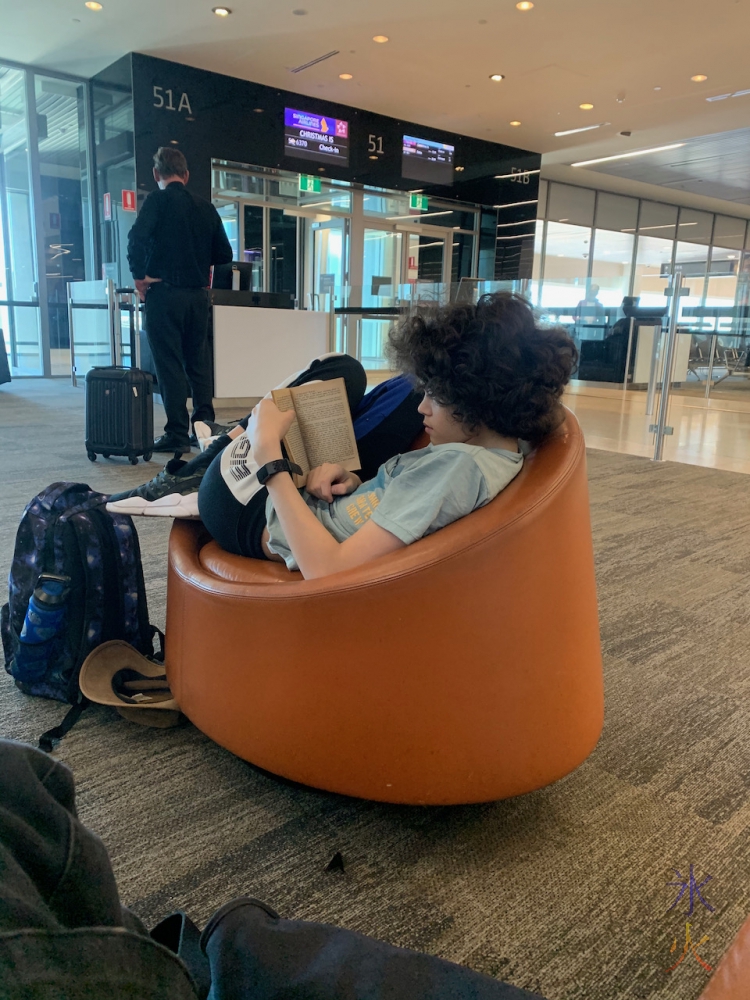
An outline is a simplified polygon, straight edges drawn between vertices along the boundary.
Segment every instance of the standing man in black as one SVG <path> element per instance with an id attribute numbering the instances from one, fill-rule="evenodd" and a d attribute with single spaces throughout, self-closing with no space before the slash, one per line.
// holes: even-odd
<path id="1" fill-rule="evenodd" d="M 184 155 L 176 149 L 162 146 L 155 155 L 153 174 L 159 188 L 147 197 L 129 234 L 128 261 L 140 298 L 145 304 L 145 325 L 167 418 L 164 433 L 154 444 L 153 451 L 180 453 L 190 451 L 190 423 L 186 404 L 189 384 L 193 405 L 192 420 L 214 420 L 213 393 L 208 338 L 209 300 L 207 289 L 211 265 L 231 263 L 233 253 L 220 218 L 214 206 L 186 190 L 189 173 Z"/>

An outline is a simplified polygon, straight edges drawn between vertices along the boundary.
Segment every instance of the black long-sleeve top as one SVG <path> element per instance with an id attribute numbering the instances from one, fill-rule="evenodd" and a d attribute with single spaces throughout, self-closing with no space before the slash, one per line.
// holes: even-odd
<path id="1" fill-rule="evenodd" d="M 134 279 L 141 280 L 147 275 L 162 280 L 178 287 L 195 288 L 208 286 L 211 265 L 230 263 L 234 255 L 218 213 L 213 205 L 188 191 L 182 182 L 173 181 L 163 190 L 155 190 L 147 197 L 128 236 L 128 262 Z"/>

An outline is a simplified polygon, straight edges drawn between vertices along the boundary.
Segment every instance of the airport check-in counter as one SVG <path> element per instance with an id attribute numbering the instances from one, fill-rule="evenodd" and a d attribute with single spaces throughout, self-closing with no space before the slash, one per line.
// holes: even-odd
<path id="1" fill-rule="evenodd" d="M 213 289 L 211 313 L 214 373 L 214 396 L 218 405 L 234 405 L 230 401 L 263 396 L 291 373 L 308 367 L 311 360 L 329 350 L 329 313 L 280 307 L 291 303 L 291 298 L 277 295 L 227 289 Z"/>

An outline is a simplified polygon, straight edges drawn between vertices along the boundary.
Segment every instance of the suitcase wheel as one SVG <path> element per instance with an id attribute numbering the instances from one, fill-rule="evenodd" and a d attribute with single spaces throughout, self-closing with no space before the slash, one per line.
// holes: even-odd
<path id="1" fill-rule="evenodd" d="M 144 463 L 145 462 L 150 462 L 152 457 L 152 453 L 153 452 L 149 451 L 143 454 Z"/>
<path id="2" fill-rule="evenodd" d="M 111 454 L 112 453 L 107 452 L 103 452 L 102 454 L 105 459 L 109 459 Z"/>
<path id="3" fill-rule="evenodd" d="M 97 457 L 95 452 L 89 450 L 88 452 L 87 450 L 87 456 L 90 462 L 95 462 Z"/>
<path id="4" fill-rule="evenodd" d="M 138 463 L 138 456 L 136 455 L 129 455 L 128 457 L 131 465 L 137 465 Z"/>

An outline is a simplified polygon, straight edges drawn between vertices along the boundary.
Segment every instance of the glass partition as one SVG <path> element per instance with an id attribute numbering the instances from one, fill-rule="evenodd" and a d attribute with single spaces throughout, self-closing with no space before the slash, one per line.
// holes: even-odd
<path id="1" fill-rule="evenodd" d="M 664 309 L 668 301 L 664 292 L 674 267 L 680 266 L 688 294 L 680 297 L 675 382 L 686 392 L 726 392 L 750 387 L 750 225 L 745 219 L 561 184 L 549 181 L 546 202 L 540 201 L 541 217 L 537 220 L 531 285 L 534 304 L 541 308 L 544 319 L 566 325 L 582 351 L 578 379 L 645 386 L 648 381 L 646 342 L 650 336 L 636 322 L 630 347 L 635 354 L 626 377 L 624 356 L 617 344 L 630 324 L 622 308 L 624 298 L 634 295 L 640 308 Z"/>
<path id="2" fill-rule="evenodd" d="M 69 281 L 82 281 L 94 271 L 93 235 L 88 224 L 91 181 L 88 166 L 84 84 L 38 75 L 34 78 L 42 204 L 36 208 L 41 215 L 46 267 L 46 291 L 49 316 L 50 370 L 52 375 L 65 375 L 71 371 L 66 286 Z"/>
<path id="3" fill-rule="evenodd" d="M 664 306 L 664 299 L 665 275 L 671 271 L 674 243 L 670 240 L 647 236 L 638 236 L 638 242 L 632 294 L 640 299 L 640 306 Z"/>
<path id="4" fill-rule="evenodd" d="M 37 260 L 26 104 L 26 71 L 0 65 L 0 106 L 2 117 L 0 132 L 0 326 L 3 330 L 12 375 L 41 375 L 44 369 L 39 310 Z"/>
<path id="5" fill-rule="evenodd" d="M 73 355 L 72 360 L 74 379 L 81 380 L 92 366 L 108 365 L 113 364 L 108 304 L 107 281 L 101 280 L 74 282 L 70 284 Z"/>
<path id="6" fill-rule="evenodd" d="M 541 299 L 541 306 L 546 309 L 555 307 L 566 308 L 576 306 L 585 296 L 589 265 L 591 230 L 582 227 L 549 221 L 547 225 L 545 263 Z"/>
<path id="7" fill-rule="evenodd" d="M 630 293 L 635 237 L 631 233 L 619 232 L 597 229 L 594 234 L 592 256 L 591 277 L 593 285 L 598 289 L 598 297 L 602 304 L 609 307 L 619 307 L 623 298 Z"/>

